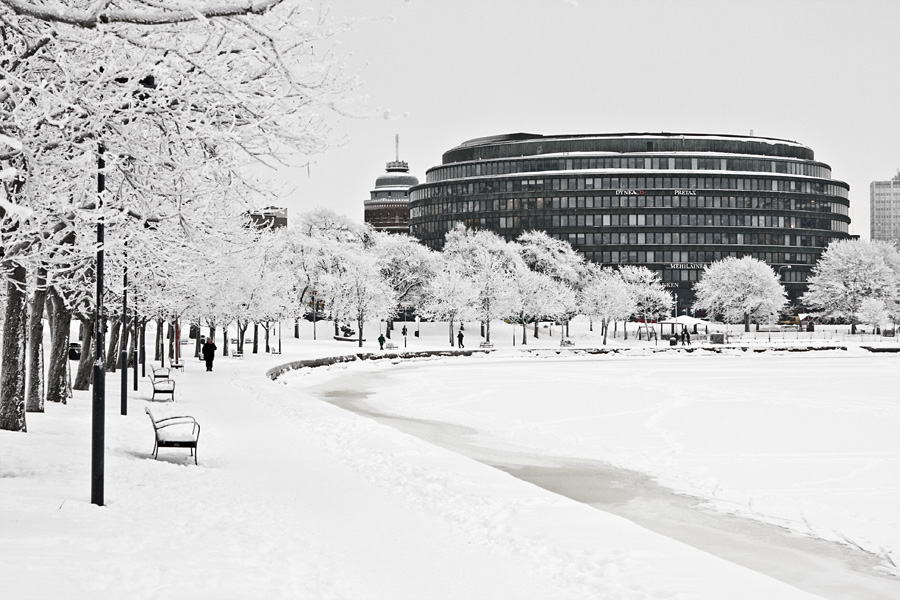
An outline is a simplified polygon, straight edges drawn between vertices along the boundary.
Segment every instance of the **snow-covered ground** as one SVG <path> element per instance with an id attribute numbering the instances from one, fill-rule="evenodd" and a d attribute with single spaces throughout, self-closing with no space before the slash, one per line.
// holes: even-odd
<path id="1" fill-rule="evenodd" d="M 487 356 L 408 362 L 377 361 L 306 370 L 270 381 L 264 371 L 287 361 L 356 352 L 355 344 L 333 341 L 321 324 L 314 344 L 305 322 L 300 340 L 283 338 L 284 355 L 248 355 L 242 360 L 220 357 L 212 374 L 191 358 L 185 373 L 176 373 L 176 402 L 151 404 L 147 379 L 130 395 L 128 416 L 119 416 L 118 372 L 107 381 L 106 507 L 90 505 L 90 394 L 77 392 L 71 404 L 28 415 L 29 434 L 0 432 L 0 580 L 10 598 L 165 598 L 187 595 L 200 598 L 785 598 L 819 597 L 655 532 L 620 517 L 553 493 L 465 456 L 323 401 L 315 395 L 330 385 L 358 389 L 359 399 L 387 412 L 465 426 L 478 444 L 530 454 L 604 461 L 653 475 L 664 485 L 705 498 L 719 509 L 883 554 L 883 566 L 897 560 L 900 447 L 896 381 L 898 354 L 870 354 L 857 349 L 809 354 L 777 354 L 608 356 L 563 360 L 550 350 L 545 358 L 522 358 L 495 336 L 499 351 Z M 152 433 L 145 405 L 162 415 L 192 414 L 202 425 L 198 468 L 182 450 L 162 449 L 159 462 L 151 459 Z M 881 575 L 874 589 L 834 591 L 828 598 L 898 597 L 897 576 Z M 407 339 L 409 349 L 446 348 L 446 326 L 423 324 L 422 337 Z M 468 346 L 477 346 L 477 335 L 470 328 Z M 365 351 L 378 351 L 369 333 Z M 551 349 L 557 337 L 540 340 Z M 585 346 L 587 332 L 574 336 Z"/>

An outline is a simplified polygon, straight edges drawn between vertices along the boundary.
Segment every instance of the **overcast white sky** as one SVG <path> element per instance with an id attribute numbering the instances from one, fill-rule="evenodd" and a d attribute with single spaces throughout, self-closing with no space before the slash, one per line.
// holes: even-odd
<path id="1" fill-rule="evenodd" d="M 364 201 L 394 153 L 394 135 L 400 133 L 400 156 L 422 182 L 427 169 L 440 164 L 442 153 L 470 138 L 513 132 L 548 134 L 575 133 L 668 132 L 749 134 L 793 140 L 813 148 L 816 159 L 831 165 L 834 177 L 851 184 L 851 231 L 868 239 L 868 186 L 871 181 L 892 178 L 900 166 L 900 0 L 616 0 L 330 0 L 334 18 L 358 17 L 354 31 L 341 35 L 341 49 L 350 68 L 359 71 L 368 111 L 389 112 L 393 117 L 338 121 L 335 133 L 347 142 L 284 176 L 294 189 L 283 203 L 293 212 L 326 206 L 361 222 Z"/>

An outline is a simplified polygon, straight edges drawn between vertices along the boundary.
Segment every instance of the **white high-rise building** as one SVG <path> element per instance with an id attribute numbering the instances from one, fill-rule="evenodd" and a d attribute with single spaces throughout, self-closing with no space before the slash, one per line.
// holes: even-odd
<path id="1" fill-rule="evenodd" d="M 900 243 L 900 170 L 897 175 L 888 181 L 875 181 L 870 184 L 870 239 L 879 240 Z"/>

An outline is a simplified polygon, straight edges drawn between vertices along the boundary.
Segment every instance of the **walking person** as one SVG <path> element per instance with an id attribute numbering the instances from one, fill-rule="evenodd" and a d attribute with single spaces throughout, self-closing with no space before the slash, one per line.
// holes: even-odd
<path id="1" fill-rule="evenodd" d="M 202 348 L 202 354 L 204 359 L 206 363 L 206 371 L 211 373 L 215 354 L 217 347 L 210 336 L 206 341 Z"/>
<path id="2" fill-rule="evenodd" d="M 383 350 L 386 339 L 383 334 L 380 334 L 378 338 L 377 338 L 380 348 L 380 350 Z"/>
<path id="3" fill-rule="evenodd" d="M 686 329 L 684 334 L 686 343 L 687 345 L 691 345 L 691 340 L 690 331 Z"/>
<path id="4" fill-rule="evenodd" d="M 458 342 L 458 346 L 460 349 L 464 348 L 463 339 L 464 341 L 464 335 L 461 329 L 460 330 L 457 336 Z"/>

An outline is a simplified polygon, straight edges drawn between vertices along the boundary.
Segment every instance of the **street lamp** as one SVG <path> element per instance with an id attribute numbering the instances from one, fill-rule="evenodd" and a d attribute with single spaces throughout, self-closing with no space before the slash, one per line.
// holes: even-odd
<path id="1" fill-rule="evenodd" d="M 105 365 L 102 357 L 103 313 L 104 221 L 100 210 L 97 223 L 96 236 L 97 244 L 96 265 L 95 337 L 94 362 L 92 373 L 92 441 L 91 464 L 91 503 L 100 506 L 104 505 L 104 461 L 105 429 Z M 98 210 L 102 209 L 102 199 L 105 188 L 105 175 L 104 144 L 98 144 L 97 173 Z"/>
<path id="2" fill-rule="evenodd" d="M 777 270 L 777 277 L 780 282 L 781 280 L 781 271 L 784 269 L 788 269 L 790 270 L 792 268 L 791 265 L 781 265 Z"/>

